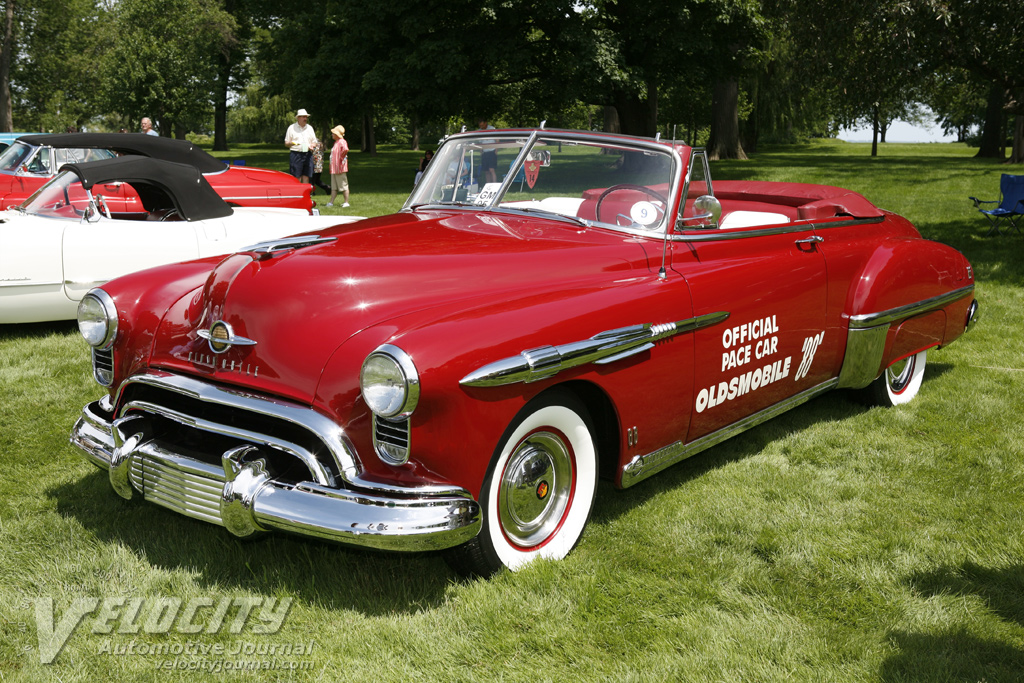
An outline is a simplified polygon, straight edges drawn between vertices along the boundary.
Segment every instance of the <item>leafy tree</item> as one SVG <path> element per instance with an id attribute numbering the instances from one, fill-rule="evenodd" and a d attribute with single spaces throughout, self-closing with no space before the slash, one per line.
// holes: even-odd
<path id="1" fill-rule="evenodd" d="M 222 9 L 216 0 L 119 0 L 112 8 L 113 23 L 117 38 L 102 68 L 109 108 L 126 113 L 133 125 L 135 116 L 147 115 L 159 121 L 162 134 L 168 135 L 173 126 L 178 137 L 183 137 L 187 129 L 203 128 L 211 112 L 217 74 L 215 60 L 210 57 L 228 48 L 236 27 L 235 19 Z"/>
<path id="2" fill-rule="evenodd" d="M 105 10 L 93 0 L 32 0 L 32 5 L 22 4 L 19 58 L 13 72 L 16 101 L 15 110 L 24 128 L 58 131 L 81 128 L 102 109 L 99 95 L 102 91 L 102 83 L 96 65 L 102 62 L 113 37 Z"/>
<path id="3" fill-rule="evenodd" d="M 914 0 L 922 37 L 936 59 L 967 71 L 988 90 L 988 108 L 978 156 L 1002 158 L 1003 121 L 1000 111 L 1024 117 L 1024 71 L 1021 67 L 1024 54 L 1024 16 L 1018 0 Z M 1024 163 L 1024 122 L 1014 126 L 1014 151 L 1010 162 Z"/>

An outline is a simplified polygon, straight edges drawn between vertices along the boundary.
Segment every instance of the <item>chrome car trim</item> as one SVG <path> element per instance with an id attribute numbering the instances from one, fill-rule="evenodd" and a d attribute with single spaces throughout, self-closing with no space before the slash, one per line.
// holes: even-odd
<path id="1" fill-rule="evenodd" d="M 459 383 L 464 386 L 485 387 L 501 386 L 519 382 L 528 383 L 548 378 L 560 372 L 590 363 L 607 364 L 642 352 L 653 347 L 654 342 L 717 324 L 727 319 L 730 313 L 721 311 L 680 321 L 660 324 L 647 323 L 602 332 L 589 339 L 555 346 L 548 346 L 526 350 L 517 355 L 493 362 L 465 376 Z"/>
<path id="2" fill-rule="evenodd" d="M 974 291 L 976 285 L 972 284 L 966 286 L 938 296 L 877 313 L 856 315 L 850 317 L 850 328 L 856 328 L 861 329 L 890 323 L 902 318 L 908 318 L 946 305 L 966 296 Z"/>
<path id="3" fill-rule="evenodd" d="M 156 415 L 204 432 L 237 438 L 249 442 L 265 444 L 299 459 L 309 470 L 318 483 L 329 486 L 335 486 L 336 482 L 332 473 L 307 449 L 282 439 L 243 429 L 235 428 L 192 416 L 145 401 L 130 401 L 121 408 L 121 414 L 128 414 L 120 420 L 127 419 L 141 413 Z"/>
<path id="4" fill-rule="evenodd" d="M 387 496 L 379 492 L 332 488 L 309 482 L 294 484 L 271 480 L 258 446 L 244 445 L 223 452 L 221 468 L 170 451 L 139 433 L 128 436 L 133 422 L 140 425 L 146 420 L 132 416 L 115 422 L 116 429 L 104 415 L 99 401 L 86 407 L 71 433 L 71 442 L 85 452 L 85 456 L 126 486 L 128 495 L 138 490 L 146 500 L 193 518 L 221 525 L 237 536 L 247 536 L 264 531 L 277 530 L 371 548 L 401 551 L 435 550 L 457 546 L 472 539 L 481 531 L 482 519 L 479 506 L 467 490 L 456 487 L 388 487 Z"/>
<path id="5" fill-rule="evenodd" d="M 892 323 L 937 309 L 971 294 L 976 286 L 972 284 L 953 291 L 914 303 L 871 314 L 861 314 L 850 317 L 846 350 L 838 381 L 838 388 L 846 388 L 857 389 L 866 387 L 879 376 L 887 337 Z"/>
<path id="6" fill-rule="evenodd" d="M 330 419 L 300 405 L 254 395 L 241 390 L 222 388 L 191 378 L 160 371 L 149 371 L 129 378 L 119 386 L 117 404 L 121 405 L 121 398 L 128 387 L 134 384 L 142 384 L 174 392 L 203 402 L 226 406 L 268 417 L 278 418 L 304 428 L 316 435 L 328 447 L 343 481 L 353 483 L 357 478 L 361 469 L 342 428 Z M 250 434 L 251 438 L 277 444 L 277 439 L 266 435 Z M 126 409 L 122 406 L 121 413 Z"/>
<path id="7" fill-rule="evenodd" d="M 373 419 L 372 441 L 375 452 L 382 461 L 395 466 L 406 464 L 411 454 L 411 426 L 409 418 L 404 418 L 391 420 L 380 417 L 374 414 Z"/>
<path id="8" fill-rule="evenodd" d="M 965 331 L 970 330 L 980 319 L 979 304 L 977 300 L 974 300 L 970 305 L 967 314 L 967 318 L 965 327 Z"/>
<path id="9" fill-rule="evenodd" d="M 197 336 L 206 340 L 211 351 L 216 354 L 224 353 L 229 350 L 231 346 L 254 346 L 258 343 L 254 340 L 236 335 L 231 325 L 222 320 L 217 320 L 211 325 L 209 329 L 201 329 L 197 331 Z M 227 336 L 223 338 L 216 336 L 215 329 L 219 328 L 225 330 Z"/>
<path id="10" fill-rule="evenodd" d="M 64 284 L 64 282 L 60 280 L 56 281 L 34 281 L 27 279 L 21 280 L 0 280 L 0 288 L 15 287 L 55 286 L 60 286 Z"/>
<path id="11" fill-rule="evenodd" d="M 258 255 L 258 259 L 272 258 L 276 252 L 292 250 L 304 247 L 335 241 L 336 237 L 322 237 L 318 235 L 311 235 L 298 237 L 287 237 L 275 240 L 270 240 L 251 245 L 241 249 L 236 253 L 253 253 Z"/>
<path id="12" fill-rule="evenodd" d="M 638 455 L 622 468 L 621 482 L 622 488 L 627 488 L 679 462 L 804 403 L 830 390 L 836 386 L 838 380 L 832 379 L 802 392 L 729 425 L 706 435 L 688 444 L 679 441 L 646 455 Z"/>
<path id="13" fill-rule="evenodd" d="M 839 374 L 837 388 L 861 389 L 867 386 L 878 377 L 890 324 L 886 324 L 871 328 L 858 328 L 850 327 L 842 366 Z"/>
<path id="14" fill-rule="evenodd" d="M 884 216 L 874 217 L 827 222 L 813 221 L 790 223 L 776 227 L 753 229 L 705 229 L 698 232 L 691 228 L 688 232 L 668 235 L 673 241 L 692 242 L 699 242 L 742 239 L 747 238 L 776 235 L 828 228 L 838 228 L 865 224 L 878 223 L 884 221 Z"/>
<path id="15" fill-rule="evenodd" d="M 363 364 L 364 368 L 369 359 L 375 355 L 381 355 L 388 356 L 399 366 L 405 379 L 405 386 L 406 394 L 404 403 L 395 413 L 381 416 L 387 419 L 401 419 L 408 418 L 415 410 L 418 404 L 421 389 L 418 371 L 412 357 L 400 347 L 390 344 L 382 344 L 369 354 Z"/>

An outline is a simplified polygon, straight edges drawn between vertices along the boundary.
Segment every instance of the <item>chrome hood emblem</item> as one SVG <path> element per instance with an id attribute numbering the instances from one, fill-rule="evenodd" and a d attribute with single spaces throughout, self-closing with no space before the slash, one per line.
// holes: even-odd
<path id="1" fill-rule="evenodd" d="M 254 340 L 235 335 L 230 325 L 222 320 L 218 320 L 212 324 L 208 330 L 204 329 L 197 332 L 198 336 L 207 340 L 211 351 L 217 354 L 223 353 L 233 346 L 253 346 L 258 343 Z"/>

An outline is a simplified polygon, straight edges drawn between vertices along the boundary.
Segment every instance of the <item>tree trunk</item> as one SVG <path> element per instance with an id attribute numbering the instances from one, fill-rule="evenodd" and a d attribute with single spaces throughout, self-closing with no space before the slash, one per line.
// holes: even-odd
<path id="1" fill-rule="evenodd" d="M 1004 114 L 1003 110 L 1005 91 L 1000 84 L 996 83 L 990 87 L 984 122 L 980 140 L 980 147 L 976 158 L 988 158 L 1003 159 L 1003 124 Z"/>
<path id="2" fill-rule="evenodd" d="M 412 135 L 411 146 L 411 150 L 415 151 L 419 151 L 420 147 L 420 138 L 419 119 L 418 115 L 414 114 L 411 118 Z"/>
<path id="3" fill-rule="evenodd" d="M 645 97 L 619 90 L 614 91 L 612 96 L 614 105 L 618 115 L 621 133 L 645 137 L 655 137 L 657 129 L 658 94 L 656 84 L 649 80 L 646 86 L 647 92 Z"/>
<path id="4" fill-rule="evenodd" d="M 229 151 L 226 139 L 226 131 L 229 85 L 231 66 L 229 58 L 222 53 L 218 58 L 218 71 L 215 86 L 214 117 L 214 151 Z"/>
<path id="5" fill-rule="evenodd" d="M 879 135 L 880 133 L 880 142 L 884 145 L 886 142 L 886 136 L 887 130 L 891 122 L 888 123 L 884 122 L 880 122 Z"/>
<path id="6" fill-rule="evenodd" d="M 1024 163 L 1024 115 L 1018 113 L 1015 117 L 1012 150 L 1009 163 L 1016 164 L 1020 164 Z"/>
<path id="7" fill-rule="evenodd" d="M 187 135 L 187 130 L 182 124 L 175 123 L 174 128 L 175 138 L 181 140 L 185 140 Z"/>
<path id="8" fill-rule="evenodd" d="M 872 123 L 873 131 L 872 142 L 871 157 L 877 157 L 877 152 L 879 133 L 879 118 L 878 107 L 876 104 L 873 108 Z"/>
<path id="9" fill-rule="evenodd" d="M 367 107 L 363 115 L 362 135 L 363 137 L 362 152 L 375 156 L 377 153 L 374 126 L 374 120 L 372 107 Z"/>
<path id="10" fill-rule="evenodd" d="M 747 159 L 740 140 L 738 118 L 738 104 L 739 92 L 738 81 L 733 79 L 726 81 L 716 81 L 713 88 L 712 103 L 712 115 L 710 135 L 708 146 L 708 158 L 712 160 L 725 159 Z"/>
<path id="11" fill-rule="evenodd" d="M 603 131 L 609 133 L 621 133 L 621 126 L 617 109 L 613 106 L 603 106 Z"/>
<path id="12" fill-rule="evenodd" d="M 5 19 L 2 49 L 0 47 L 0 132 L 13 132 L 13 124 L 12 105 L 10 89 L 10 69 L 13 50 L 13 25 L 15 0 L 5 0 Z"/>

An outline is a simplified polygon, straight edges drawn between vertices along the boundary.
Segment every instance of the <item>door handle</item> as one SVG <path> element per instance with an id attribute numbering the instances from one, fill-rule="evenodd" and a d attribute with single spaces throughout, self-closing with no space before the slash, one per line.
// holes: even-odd
<path id="1" fill-rule="evenodd" d="M 816 235 L 804 239 L 796 240 L 795 244 L 800 251 L 812 251 L 816 249 L 816 244 L 824 241 L 823 237 Z M 807 245 L 806 249 L 804 245 Z"/>

